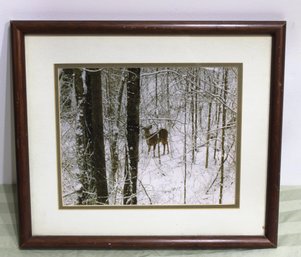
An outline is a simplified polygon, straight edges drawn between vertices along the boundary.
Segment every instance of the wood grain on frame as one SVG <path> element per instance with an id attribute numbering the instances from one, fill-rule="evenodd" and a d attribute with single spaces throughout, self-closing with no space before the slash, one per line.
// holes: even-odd
<path id="1" fill-rule="evenodd" d="M 19 210 L 19 239 L 21 248 L 120 248 L 127 249 L 180 248 L 256 248 L 277 247 L 277 242 L 280 173 L 282 117 L 284 69 L 285 33 L 286 23 L 282 21 L 243 21 L 205 22 L 187 21 L 183 22 L 171 21 L 11 21 L 13 63 L 14 97 L 17 167 Z M 53 35 L 178 35 L 225 35 L 229 36 L 234 35 L 244 36 L 255 35 L 270 35 L 272 39 L 272 47 L 270 101 L 269 133 L 268 154 L 266 211 L 265 236 L 260 236 L 144 236 L 32 236 L 31 221 L 28 140 L 25 61 L 25 50 L 24 39 L 26 35 L 47 35 Z"/>

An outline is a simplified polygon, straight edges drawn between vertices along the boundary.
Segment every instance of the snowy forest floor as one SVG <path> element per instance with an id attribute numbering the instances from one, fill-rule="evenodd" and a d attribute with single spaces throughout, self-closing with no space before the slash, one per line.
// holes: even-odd
<path id="1" fill-rule="evenodd" d="M 198 151 L 195 151 L 195 161 L 192 163 L 192 150 L 187 150 L 186 167 L 186 177 L 185 174 L 185 161 L 183 157 L 183 135 L 177 131 L 171 130 L 169 136 L 169 153 L 163 154 L 163 145 L 160 143 L 160 159 L 158 156 L 158 144 L 155 153 L 155 157 L 153 157 L 153 148 L 148 154 L 148 147 L 142 133 L 140 139 L 140 148 L 137 190 L 137 195 L 138 205 L 218 205 L 219 199 L 219 181 L 218 170 L 220 166 L 219 159 L 215 161 L 213 157 L 214 153 L 213 149 L 209 147 L 209 159 L 208 168 L 205 167 L 206 146 L 198 147 Z M 77 176 L 79 170 L 74 159 L 71 165 L 63 169 L 63 187 L 64 205 L 69 206 L 76 205 L 77 198 L 76 191 L 80 187 Z M 223 204 L 235 204 L 235 177 L 232 177 L 234 172 L 228 172 L 225 177 L 223 197 Z M 75 156 L 76 146 L 75 137 L 69 141 L 69 144 L 64 145 L 63 151 L 66 159 L 71 160 L 70 156 Z M 116 205 L 122 203 L 122 180 L 119 180 L 117 198 Z M 70 128 L 70 124 L 64 123 L 63 127 L 65 132 Z M 119 170 L 123 170 L 122 166 Z"/>
<path id="2" fill-rule="evenodd" d="M 206 148 L 205 146 L 198 149 L 199 151 L 195 152 L 195 162 L 193 163 L 191 159 L 191 154 L 187 153 L 186 180 L 185 184 L 185 163 L 183 159 L 183 145 L 178 143 L 182 141 L 180 137 L 171 135 L 169 141 L 170 153 L 163 155 L 163 146 L 160 145 L 161 156 L 158 159 L 158 151 L 156 150 L 156 157 L 153 157 L 152 149 L 148 155 L 147 150 L 147 146 L 145 141 L 141 141 L 140 148 L 142 149 L 140 157 L 138 179 L 139 177 L 138 190 L 138 203 L 141 204 L 166 205 L 175 204 L 179 205 L 184 204 L 192 205 L 196 204 L 205 205 L 217 204 L 219 199 L 219 188 L 211 185 L 217 174 L 219 166 L 211 157 L 207 170 L 205 167 L 205 154 Z M 223 204 L 232 204 L 235 196 L 235 187 L 230 185 L 226 189 L 223 196 Z M 213 152 L 210 148 L 209 155 L 213 156 Z"/>

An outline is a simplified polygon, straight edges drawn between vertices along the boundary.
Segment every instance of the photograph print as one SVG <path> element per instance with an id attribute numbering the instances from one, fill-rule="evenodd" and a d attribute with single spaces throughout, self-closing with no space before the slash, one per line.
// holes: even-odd
<path id="1" fill-rule="evenodd" d="M 239 208 L 240 159 L 241 97 L 242 91 L 242 63 L 201 64 L 55 64 L 57 126 L 59 208 L 102 208 L 106 207 L 167 208 L 189 207 L 196 208 Z"/>

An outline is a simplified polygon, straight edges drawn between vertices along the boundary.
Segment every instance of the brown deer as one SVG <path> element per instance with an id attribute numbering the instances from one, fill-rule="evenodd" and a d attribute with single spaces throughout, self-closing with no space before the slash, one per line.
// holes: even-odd
<path id="1" fill-rule="evenodd" d="M 151 130 L 152 126 L 151 124 L 150 126 L 144 127 L 143 126 L 144 134 L 148 147 L 148 153 L 150 152 L 152 145 L 153 147 L 153 157 L 155 157 L 155 149 L 157 144 L 159 145 L 160 141 L 163 145 L 163 149 L 164 147 L 163 154 L 165 154 L 165 149 L 167 145 L 167 151 L 169 154 L 168 136 L 168 132 L 165 128 L 164 130 L 163 128 L 153 133 L 150 133 L 150 128 Z M 158 146 L 158 153 L 160 156 L 160 151 Z"/>

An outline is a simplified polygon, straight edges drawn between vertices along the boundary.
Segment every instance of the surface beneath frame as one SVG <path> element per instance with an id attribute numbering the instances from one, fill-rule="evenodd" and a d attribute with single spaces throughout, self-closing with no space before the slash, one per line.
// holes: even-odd
<path id="1" fill-rule="evenodd" d="M 59 251 L 60 256 L 66 256 L 70 257 L 75 256 L 106 256 L 110 257 L 122 255 L 123 256 L 149 256 L 149 257 L 162 255 L 167 256 L 181 256 L 185 255 L 194 256 L 199 256 L 203 255 L 217 257 L 237 256 L 235 257 L 246 256 L 262 256 L 266 257 L 271 256 L 276 257 L 299 256 L 301 249 L 301 186 L 295 187 L 289 186 L 281 187 L 280 204 L 279 235 L 279 244 L 277 249 L 247 250 L 204 250 L 200 251 L 178 250 L 166 250 L 162 253 L 155 250 L 122 251 L 118 250 L 108 251 L 91 250 L 87 251 L 73 250 Z M 0 248 L 0 256 L 10 256 L 14 257 L 25 256 L 30 256 L 37 254 L 37 250 L 33 251 L 24 251 L 18 249 L 18 243 L 16 213 L 16 185 L 0 185 L 0 229 L 1 233 Z M 47 257 L 59 255 L 57 251 L 45 250 L 38 251 L 38 255 Z"/>

